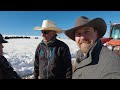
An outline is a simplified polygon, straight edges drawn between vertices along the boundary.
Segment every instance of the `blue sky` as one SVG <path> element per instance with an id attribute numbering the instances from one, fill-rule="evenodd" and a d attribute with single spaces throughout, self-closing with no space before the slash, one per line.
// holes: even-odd
<path id="1" fill-rule="evenodd" d="M 40 31 L 36 31 L 32 29 L 36 26 L 40 26 L 42 25 L 42 21 L 46 19 L 49 19 L 53 21 L 58 25 L 56 26 L 64 30 L 69 29 L 73 27 L 77 18 L 80 16 L 86 16 L 90 18 L 94 18 L 99 17 L 103 18 L 107 24 L 107 31 L 105 35 L 105 37 L 108 37 L 110 28 L 110 24 L 109 21 L 113 22 L 114 23 L 120 23 L 120 11 L 0 11 L 0 33 L 2 33 L 4 35 L 26 35 L 37 36 L 41 35 Z M 58 35 L 61 37 L 65 37 L 65 35 L 63 34 Z"/>

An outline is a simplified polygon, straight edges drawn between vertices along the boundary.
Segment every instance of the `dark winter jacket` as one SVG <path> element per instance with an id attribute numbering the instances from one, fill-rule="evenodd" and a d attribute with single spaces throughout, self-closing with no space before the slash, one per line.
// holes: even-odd
<path id="1" fill-rule="evenodd" d="M 77 54 L 78 56 L 77 61 L 77 65 L 74 73 L 72 78 L 75 79 L 120 79 L 120 58 L 119 56 L 115 54 L 107 48 L 103 46 L 100 40 L 98 39 L 93 46 L 89 51 L 86 57 L 84 57 L 80 50 L 79 50 Z"/>
<path id="2" fill-rule="evenodd" d="M 14 70 L 11 66 L 10 64 L 4 56 L 1 56 L 0 59 L 0 79 L 22 79 L 20 77 Z"/>
<path id="3" fill-rule="evenodd" d="M 53 41 L 48 44 L 46 44 L 42 41 L 38 46 L 36 50 L 35 56 L 34 69 L 34 75 L 35 79 L 39 79 L 37 78 L 40 77 L 40 79 L 71 79 L 72 77 L 72 70 L 71 57 L 70 53 L 69 48 L 65 43 L 61 41 L 56 39 L 55 37 Z"/>

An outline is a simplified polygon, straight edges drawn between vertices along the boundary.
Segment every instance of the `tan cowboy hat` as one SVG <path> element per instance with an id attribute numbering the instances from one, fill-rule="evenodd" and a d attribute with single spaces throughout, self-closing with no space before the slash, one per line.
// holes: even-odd
<path id="1" fill-rule="evenodd" d="M 38 26 L 33 29 L 36 30 L 52 30 L 57 32 L 55 33 L 62 33 L 62 30 L 61 29 L 56 27 L 56 25 L 53 21 L 49 20 L 43 20 L 42 26 L 40 27 Z"/>
<path id="2" fill-rule="evenodd" d="M 2 34 L 0 34 L 0 43 L 8 43 L 8 41 L 5 41 L 3 38 Z"/>
<path id="3" fill-rule="evenodd" d="M 74 28 L 68 29 L 70 30 L 65 30 L 65 32 L 64 33 L 71 39 L 75 41 L 75 31 L 81 27 L 88 26 L 92 27 L 98 31 L 98 34 L 100 38 L 102 38 L 106 32 L 106 30 L 107 26 L 105 22 L 102 18 L 98 18 L 92 19 L 92 20 L 84 16 L 80 16 L 82 17 L 79 17 L 76 21 Z"/>

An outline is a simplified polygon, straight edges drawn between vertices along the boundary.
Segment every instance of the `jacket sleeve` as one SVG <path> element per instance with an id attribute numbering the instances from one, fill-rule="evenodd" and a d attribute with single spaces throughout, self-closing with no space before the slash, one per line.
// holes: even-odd
<path id="1" fill-rule="evenodd" d="M 63 58 L 65 64 L 66 72 L 66 79 L 71 79 L 72 77 L 72 67 L 71 56 L 70 51 L 68 46 L 67 45 L 64 49 Z"/>
<path id="2" fill-rule="evenodd" d="M 114 54 L 112 54 L 112 57 L 105 58 L 109 60 L 108 64 L 107 62 L 104 69 L 101 75 L 101 78 L 104 79 L 120 79 L 120 57 L 118 55 Z"/>
<path id="3" fill-rule="evenodd" d="M 115 73 L 110 73 L 104 76 L 102 79 L 120 79 L 120 72 L 113 72 Z"/>
<path id="4" fill-rule="evenodd" d="M 39 60 L 38 56 L 39 58 L 38 53 L 38 46 L 35 53 L 35 54 L 34 67 L 34 79 L 38 79 L 39 73 Z"/>
<path id="5" fill-rule="evenodd" d="M 5 57 L 3 57 L 1 62 L 0 63 L 0 67 L 2 71 L 4 74 L 5 79 L 21 79 L 21 78 L 14 70 L 10 64 Z"/>

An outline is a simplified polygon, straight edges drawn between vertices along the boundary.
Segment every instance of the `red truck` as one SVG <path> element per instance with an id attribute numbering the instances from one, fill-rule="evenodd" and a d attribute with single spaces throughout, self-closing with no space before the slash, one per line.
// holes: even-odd
<path id="1" fill-rule="evenodd" d="M 102 38 L 101 40 L 103 44 L 106 43 L 106 46 L 109 48 L 111 48 L 111 50 L 117 52 L 117 53 L 120 57 L 120 23 L 114 23 L 112 24 L 111 22 L 110 27 L 110 31 L 109 38 Z"/>

